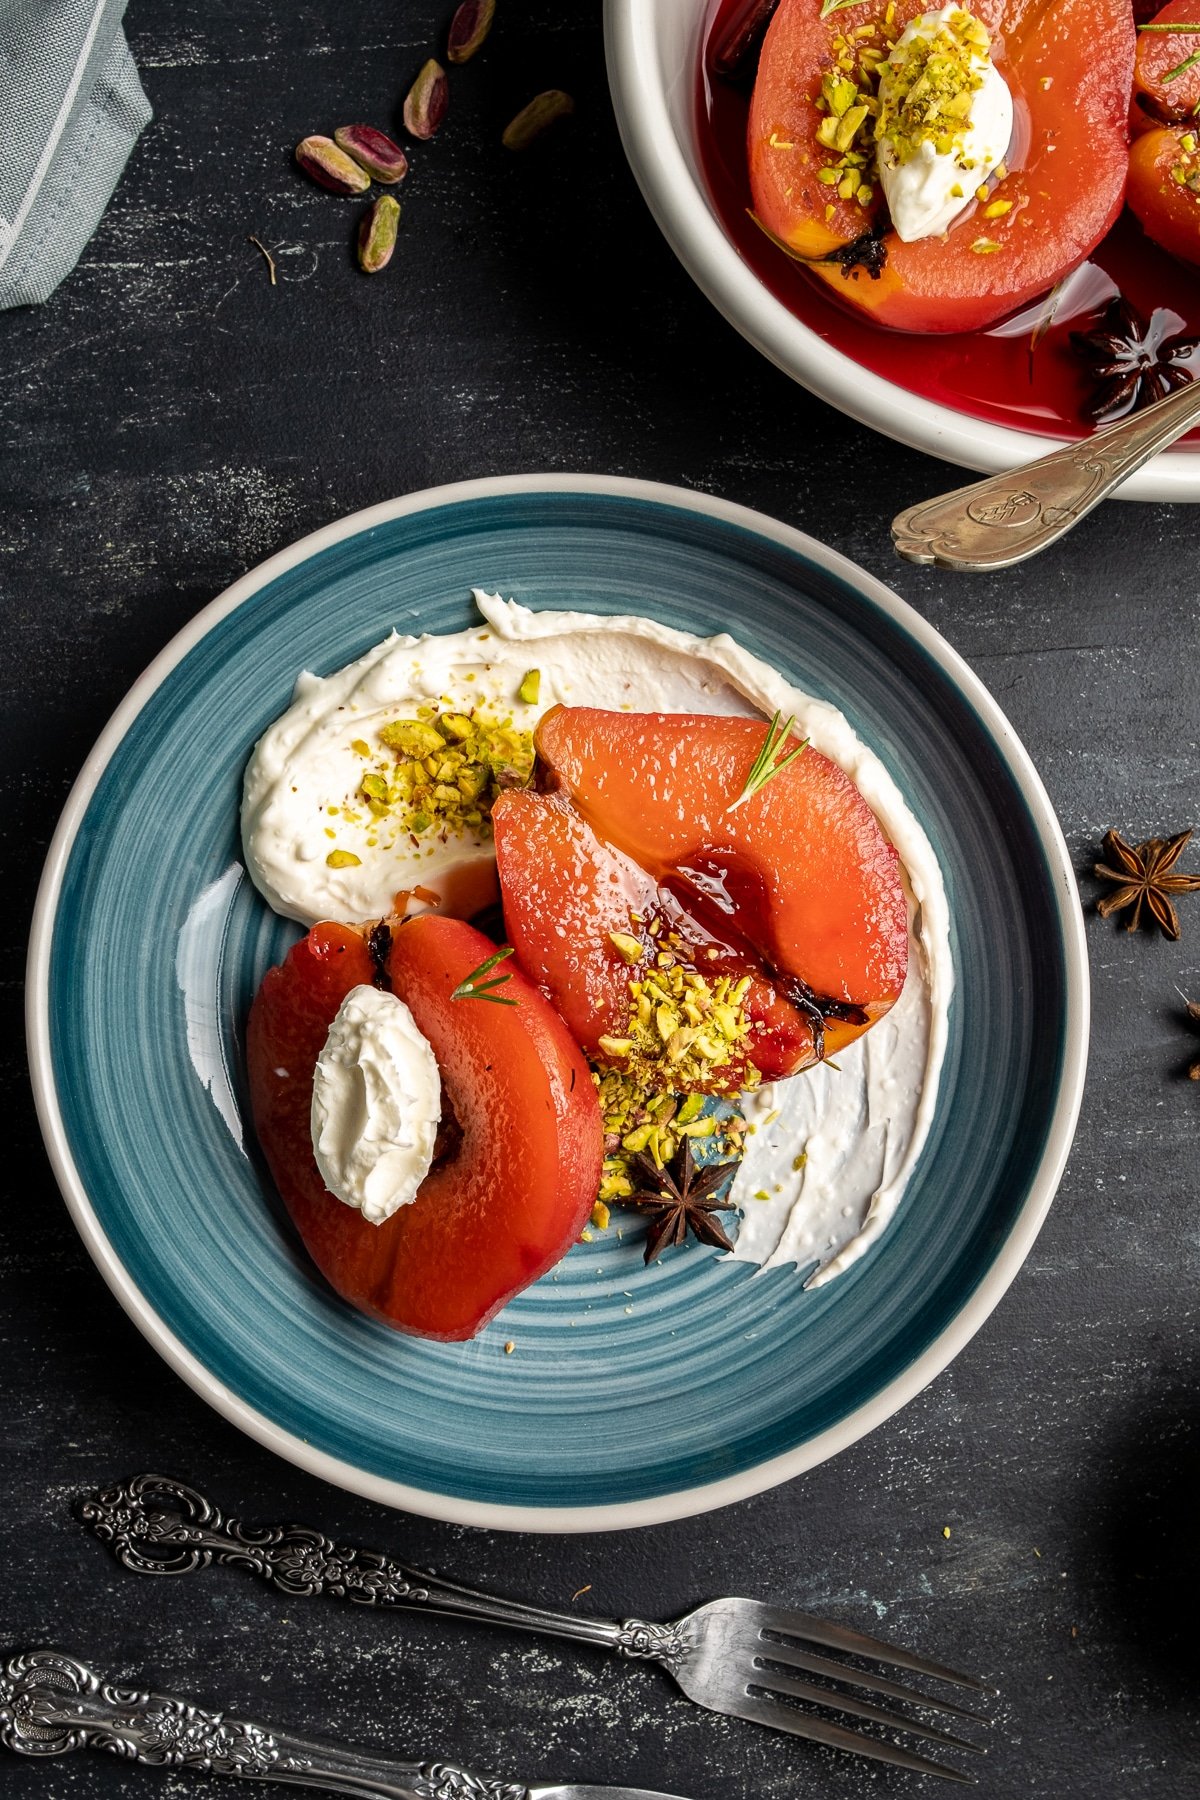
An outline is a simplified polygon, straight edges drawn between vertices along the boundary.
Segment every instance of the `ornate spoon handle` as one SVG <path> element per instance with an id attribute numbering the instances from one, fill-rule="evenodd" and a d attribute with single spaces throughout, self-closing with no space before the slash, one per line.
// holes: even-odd
<path id="1" fill-rule="evenodd" d="M 86 1748 L 101 1749 L 136 1763 L 292 1783 L 381 1800 L 530 1800 L 529 1790 L 520 1784 L 499 1782 L 448 1763 L 403 1762 L 377 1758 L 334 1745 L 311 1742 L 220 1711 L 210 1711 L 178 1697 L 114 1685 L 81 1661 L 50 1649 L 19 1653 L 0 1665 L 0 1742 L 23 1755 L 50 1756 Z"/>
<path id="2" fill-rule="evenodd" d="M 1027 559 L 1058 539 L 1153 455 L 1176 440 L 1200 415 L 1200 380 L 1194 380 L 1157 403 L 1111 427 L 1023 467 L 967 485 L 900 512 L 892 523 L 896 551 L 907 560 L 962 570 L 1000 570 Z"/>
<path id="3" fill-rule="evenodd" d="M 210 1500 L 180 1482 L 144 1473 L 121 1485 L 83 1497 L 76 1507 L 80 1518 L 126 1567 L 143 1574 L 187 1574 L 216 1562 L 253 1572 L 287 1594 L 306 1597 L 326 1594 L 365 1605 L 456 1616 L 544 1633 L 613 1650 L 625 1656 L 658 1660 L 673 1670 L 682 1649 L 675 1626 L 632 1619 L 617 1621 L 559 1613 L 494 1596 L 414 1570 L 373 1551 L 339 1543 L 303 1525 L 250 1526 L 224 1516 Z"/>

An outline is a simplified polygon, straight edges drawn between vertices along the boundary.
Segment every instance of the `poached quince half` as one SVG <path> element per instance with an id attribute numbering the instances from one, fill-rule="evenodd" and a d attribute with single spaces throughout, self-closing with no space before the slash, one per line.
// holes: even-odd
<path id="1" fill-rule="evenodd" d="M 932 9 L 916 0 L 865 0 L 831 9 L 819 0 L 782 0 L 765 37 L 749 114 L 748 161 L 755 217 L 782 248 L 802 261 L 848 306 L 883 326 L 916 333 L 962 332 L 986 327 L 1037 298 L 1086 258 L 1117 219 L 1125 192 L 1135 32 L 1130 0 L 973 0 L 968 10 L 988 31 L 992 60 L 1012 91 L 1016 121 L 1002 176 L 989 182 L 941 235 L 904 243 L 891 231 L 879 182 L 871 177 L 870 109 L 858 120 L 854 113 L 874 92 L 879 64 L 910 20 Z M 864 162 L 853 180 L 846 179 L 847 152 L 834 139 L 822 80 L 851 83 L 856 94 L 842 88 Z"/>
<path id="2" fill-rule="evenodd" d="M 428 913 L 396 926 L 381 961 L 370 930 L 337 923 L 318 924 L 265 976 L 251 1007 L 247 1031 L 248 1078 L 256 1130 L 276 1185 L 310 1255 L 337 1293 L 359 1309 L 406 1333 L 449 1341 L 470 1338 L 515 1294 L 555 1264 L 577 1238 L 596 1198 L 603 1158 L 599 1105 L 587 1065 L 556 1012 L 518 969 L 504 981 L 502 1005 L 455 997 L 455 991 L 495 950 L 494 943 L 468 923 Z M 435 1158 L 413 1201 L 378 1226 L 326 1190 L 314 1155 L 310 1124 L 314 1072 L 331 1024 L 351 989 L 383 978 L 406 1004 L 435 1055 L 442 1081 L 442 1123 Z"/>

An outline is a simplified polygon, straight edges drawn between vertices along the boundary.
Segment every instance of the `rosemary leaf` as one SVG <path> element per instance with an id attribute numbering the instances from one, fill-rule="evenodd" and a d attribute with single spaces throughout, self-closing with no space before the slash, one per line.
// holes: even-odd
<path id="1" fill-rule="evenodd" d="M 1172 81 L 1200 63 L 1200 50 L 1193 53 L 1182 62 L 1164 74 L 1161 79 L 1164 84 Z"/>
<path id="2" fill-rule="evenodd" d="M 795 723 L 794 715 L 780 728 L 780 713 L 776 711 L 769 726 L 766 738 L 750 770 L 741 793 L 725 810 L 734 810 L 756 795 L 772 777 L 779 774 L 802 754 L 808 743 L 807 739 L 776 761 L 778 755 Z"/>
<path id="3" fill-rule="evenodd" d="M 513 947 L 507 946 L 497 951 L 466 976 L 451 993 L 451 1000 L 459 1000 L 473 998 L 509 1006 L 517 1005 L 516 1001 L 491 991 L 505 984 L 511 977 L 511 973 L 505 973 L 488 980 L 484 979 L 501 961 L 513 954 Z"/>

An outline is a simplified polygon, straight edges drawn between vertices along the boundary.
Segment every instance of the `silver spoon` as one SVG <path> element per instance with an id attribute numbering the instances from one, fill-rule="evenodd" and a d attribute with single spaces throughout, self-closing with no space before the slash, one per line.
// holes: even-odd
<path id="1" fill-rule="evenodd" d="M 983 479 L 906 509 L 893 519 L 892 534 L 897 552 L 911 562 L 964 570 L 999 570 L 1032 557 L 1062 536 L 1152 456 L 1178 439 L 1200 416 L 1200 380 L 1194 380 L 1153 405 L 1112 426 L 1020 468 Z"/>

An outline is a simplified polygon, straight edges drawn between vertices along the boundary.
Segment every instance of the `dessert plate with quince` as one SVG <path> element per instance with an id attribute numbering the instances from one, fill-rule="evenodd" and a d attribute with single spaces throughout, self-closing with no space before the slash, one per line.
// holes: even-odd
<path id="1" fill-rule="evenodd" d="M 1071 1141 L 1087 1053 L 1087 972 L 1070 861 L 1038 776 L 991 698 L 939 636 L 872 577 L 789 526 L 697 494 L 617 479 L 529 475 L 410 495 L 325 529 L 255 570 L 199 615 L 136 684 L 80 776 L 50 850 L 30 951 L 30 1053 L 43 1131 L 73 1219 L 117 1296 L 169 1363 L 227 1417 L 302 1466 L 387 1503 L 466 1523 L 558 1530 L 639 1524 L 708 1509 L 798 1473 L 886 1419 L 965 1345 L 1018 1270 L 1050 1202 Z"/>

